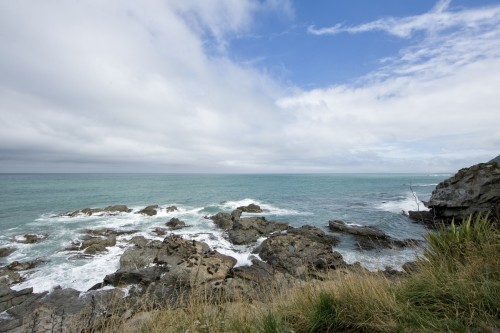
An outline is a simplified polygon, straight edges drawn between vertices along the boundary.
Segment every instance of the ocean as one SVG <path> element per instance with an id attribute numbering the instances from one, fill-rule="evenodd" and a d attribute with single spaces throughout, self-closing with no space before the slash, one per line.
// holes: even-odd
<path id="1" fill-rule="evenodd" d="M 222 211 L 229 212 L 239 206 L 255 203 L 261 206 L 267 219 L 288 223 L 292 226 L 314 225 L 328 232 L 328 220 L 338 219 L 362 225 L 376 226 L 395 238 L 421 239 L 427 231 L 424 227 L 409 220 L 402 212 L 410 210 L 425 210 L 422 201 L 428 200 L 432 191 L 438 183 L 450 176 L 442 174 L 291 174 L 276 175 L 154 174 L 0 174 L 0 247 L 13 247 L 17 250 L 0 261 L 4 265 L 13 261 L 27 261 L 41 258 L 48 262 L 24 273 L 25 281 L 12 287 L 17 290 L 32 286 L 35 292 L 48 291 L 57 286 L 86 290 L 119 268 L 119 258 L 128 246 L 127 239 L 139 235 L 154 239 L 164 239 L 151 232 L 156 227 L 163 227 L 174 216 L 186 222 L 187 228 L 175 231 L 187 238 L 204 241 L 220 252 L 235 257 L 240 265 L 249 265 L 251 252 L 263 239 L 249 246 L 234 246 L 225 239 L 222 231 L 215 228 L 211 220 L 204 218 Z M 350 264 L 357 261 L 370 270 L 384 269 L 387 265 L 400 270 L 402 264 L 422 253 L 422 248 L 398 250 L 358 251 L 350 237 L 340 235 L 342 241 L 336 248 Z M 62 251 L 74 241 L 84 238 L 83 229 L 138 230 L 134 234 L 118 236 L 116 246 L 108 248 L 108 252 L 86 259 L 76 257 L 74 252 Z M 62 217 L 61 213 L 91 207 L 102 207 L 123 203 L 134 210 L 130 213 L 121 213 L 115 216 L 94 216 Z M 134 213 L 152 203 L 164 208 L 175 204 L 179 211 L 168 213 L 163 209 L 154 217 Z M 48 237 L 37 244 L 24 244 L 20 242 L 25 234 L 44 234 Z"/>

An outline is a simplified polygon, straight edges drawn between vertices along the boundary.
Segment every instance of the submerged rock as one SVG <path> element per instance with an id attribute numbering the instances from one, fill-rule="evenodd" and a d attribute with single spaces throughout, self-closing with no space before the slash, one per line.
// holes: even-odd
<path id="1" fill-rule="evenodd" d="M 414 247 L 418 245 L 420 241 L 412 239 L 399 240 L 389 236 L 379 229 L 372 226 L 361 226 L 353 224 L 349 224 L 340 220 L 333 220 L 328 222 L 330 230 L 353 235 L 356 241 L 358 248 L 362 250 L 371 250 L 385 248 L 397 248 Z"/>

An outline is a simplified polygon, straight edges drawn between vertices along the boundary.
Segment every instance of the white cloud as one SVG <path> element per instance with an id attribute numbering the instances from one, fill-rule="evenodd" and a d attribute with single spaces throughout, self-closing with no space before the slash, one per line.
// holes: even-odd
<path id="1" fill-rule="evenodd" d="M 311 146 L 318 147 L 317 155 L 332 156 L 332 160 L 359 156 L 360 161 L 376 163 L 374 169 L 387 167 L 402 170 L 421 170 L 426 168 L 451 169 L 485 160 L 498 153 L 498 129 L 500 125 L 500 96 L 497 90 L 500 84 L 500 6 L 464 10 L 456 12 L 447 11 L 450 1 L 440 1 L 431 12 L 419 16 L 397 19 L 391 18 L 347 28 L 337 25 L 331 28 L 316 30 L 310 27 L 309 32 L 317 34 L 335 34 L 341 32 L 357 33 L 375 30 L 381 30 L 402 37 L 410 37 L 415 30 L 424 30 L 429 32 L 424 39 L 403 50 L 396 56 L 384 60 L 382 67 L 357 81 L 355 85 L 344 85 L 304 92 L 291 97 L 281 99 L 278 104 L 286 110 L 297 119 L 287 128 L 296 139 L 293 150 L 304 151 Z M 315 128 L 311 132 L 305 128 Z"/>
<path id="2" fill-rule="evenodd" d="M 498 155 L 499 101 L 497 89 L 500 85 L 499 6 L 450 12 L 446 1 L 440 2 L 425 20 L 446 18 L 453 30 L 436 28 L 421 41 L 384 62 L 382 67 L 353 85 L 344 85 L 293 93 L 295 87 L 284 87 L 255 68 L 235 64 L 226 54 L 225 44 L 235 35 L 248 32 L 262 11 L 282 11 L 293 17 L 293 9 L 288 1 L 174 1 L 38 2 L 17 0 L 0 3 L 0 137 L 0 171 L 204 171 L 208 172 L 381 171 L 450 171 L 483 157 Z M 420 29 L 416 17 L 397 19 L 408 26 L 400 31 L 396 23 L 383 31 L 393 32 Z M 208 43 L 218 50 L 213 54 Z"/>
<path id="3" fill-rule="evenodd" d="M 374 31 L 382 31 L 395 36 L 403 38 L 408 38 L 418 31 L 423 31 L 429 33 L 438 33 L 448 29 L 479 29 L 486 26 L 496 25 L 500 17 L 500 7 L 496 6 L 465 10 L 454 12 L 447 10 L 452 0 L 442 0 L 437 3 L 433 9 L 424 14 L 399 18 L 389 17 L 355 26 L 345 26 L 341 24 L 337 24 L 331 27 L 317 28 L 309 25 L 308 32 L 315 35 L 333 35 L 341 33 L 349 33 L 353 34 Z"/>

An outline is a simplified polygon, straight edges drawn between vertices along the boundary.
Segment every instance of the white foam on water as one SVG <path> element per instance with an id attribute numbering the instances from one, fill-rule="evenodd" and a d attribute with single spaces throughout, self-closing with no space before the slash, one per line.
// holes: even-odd
<path id="1" fill-rule="evenodd" d="M 384 202 L 376 206 L 375 208 L 386 211 L 396 213 L 408 213 L 408 211 L 427 211 L 428 209 L 420 199 L 419 201 L 417 194 L 413 192 L 413 195 L 410 191 L 406 197 L 402 197 L 400 200 L 390 201 Z"/>
<path id="2" fill-rule="evenodd" d="M 26 281 L 15 285 L 11 286 L 12 289 L 17 290 L 32 287 L 34 292 L 40 292 L 52 290 L 55 286 L 60 286 L 63 288 L 73 288 L 79 291 L 86 291 L 94 285 L 103 281 L 103 278 L 108 274 L 114 273 L 119 267 L 119 259 L 124 249 L 118 246 L 108 248 L 108 252 L 101 255 L 96 255 L 94 258 L 86 260 L 70 260 L 57 264 L 48 263 L 38 267 L 28 274 Z"/>
<path id="3" fill-rule="evenodd" d="M 270 204 L 259 202 L 258 200 L 247 198 L 242 200 L 236 201 L 227 201 L 222 203 L 221 207 L 226 210 L 233 210 L 239 207 L 243 206 L 247 206 L 251 204 L 255 204 L 259 206 L 265 213 L 243 213 L 243 215 L 260 215 L 264 214 L 273 215 L 283 216 L 292 215 L 314 215 L 309 212 L 300 212 L 296 210 L 290 209 L 286 209 L 277 207 Z"/>
<path id="4" fill-rule="evenodd" d="M 348 264 L 352 264 L 358 262 L 365 268 L 371 271 L 383 270 L 387 267 L 402 271 L 402 265 L 410 261 L 414 261 L 416 257 L 422 255 L 423 250 L 419 248 L 414 248 L 410 249 L 387 249 L 379 251 L 356 251 L 341 249 L 334 249 L 342 254 L 343 258 Z"/>

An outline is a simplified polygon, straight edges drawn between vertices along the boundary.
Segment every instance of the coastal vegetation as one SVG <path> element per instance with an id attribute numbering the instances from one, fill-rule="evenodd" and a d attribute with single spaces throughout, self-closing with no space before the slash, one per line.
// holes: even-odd
<path id="1" fill-rule="evenodd" d="M 460 225 L 444 226 L 426 235 L 427 246 L 423 256 L 419 258 L 409 274 L 390 278 L 380 272 L 374 273 L 361 270 L 337 270 L 322 281 L 314 280 L 289 284 L 284 281 L 276 281 L 255 291 L 257 298 L 242 294 L 226 299 L 195 289 L 184 299 L 183 306 L 150 309 L 144 304 L 144 311 L 125 322 L 118 318 L 99 325 L 98 331 L 179 332 L 396 332 L 496 332 L 500 327 L 500 231 L 497 222 L 485 216 L 470 217 Z"/>

